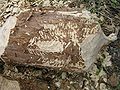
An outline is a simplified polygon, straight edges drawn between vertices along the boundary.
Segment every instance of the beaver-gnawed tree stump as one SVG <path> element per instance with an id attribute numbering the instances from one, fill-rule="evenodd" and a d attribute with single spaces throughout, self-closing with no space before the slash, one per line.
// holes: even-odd
<path id="1" fill-rule="evenodd" d="M 59 69 L 63 70 L 80 72 L 89 69 L 96 59 L 98 53 L 101 47 L 107 43 L 108 41 L 105 37 L 104 33 L 102 32 L 99 24 L 95 18 L 95 16 L 86 10 L 76 9 L 55 9 L 57 10 L 51 9 L 43 9 L 43 10 L 36 8 L 33 9 L 25 12 L 22 12 L 17 18 L 17 22 L 15 26 L 10 32 L 9 41 L 7 46 L 2 56 L 2 57 L 7 64 L 18 65 L 23 65 L 39 67 L 49 67 L 55 69 Z"/>

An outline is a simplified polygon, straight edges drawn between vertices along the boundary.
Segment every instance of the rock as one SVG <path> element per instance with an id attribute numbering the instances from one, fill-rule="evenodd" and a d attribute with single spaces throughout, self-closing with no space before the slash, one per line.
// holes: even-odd
<path id="1" fill-rule="evenodd" d="M 108 90 L 106 85 L 103 83 L 101 83 L 100 86 L 100 90 Z"/>
<path id="2" fill-rule="evenodd" d="M 61 82 L 59 81 L 57 82 L 55 82 L 56 87 L 60 88 L 61 84 Z"/>
<path id="3" fill-rule="evenodd" d="M 66 79 L 67 75 L 66 71 L 65 73 L 64 71 L 62 74 L 62 79 Z"/>
<path id="4" fill-rule="evenodd" d="M 61 6 L 65 5 L 64 4 L 63 1 L 59 1 L 58 5 Z"/>
<path id="5" fill-rule="evenodd" d="M 52 6 L 50 4 L 50 0 L 44 0 L 43 4 L 42 5 L 43 7 L 48 6 Z"/>
<path id="6" fill-rule="evenodd" d="M 1 76 L 0 77 L 0 90 L 20 90 L 20 87 L 18 82 L 17 81 L 9 80 Z"/>
<path id="7" fill-rule="evenodd" d="M 13 7 L 13 12 L 12 13 L 18 14 L 20 12 L 20 8 L 16 7 L 14 9 Z"/>

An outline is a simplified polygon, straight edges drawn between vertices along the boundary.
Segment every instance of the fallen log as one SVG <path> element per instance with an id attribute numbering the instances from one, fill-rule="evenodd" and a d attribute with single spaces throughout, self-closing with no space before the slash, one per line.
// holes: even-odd
<path id="1" fill-rule="evenodd" d="M 3 54 L 2 53 L 2 57 L 7 64 L 16 65 L 23 65 L 39 67 L 48 67 L 56 69 L 60 69 L 63 70 L 80 72 L 89 69 L 95 61 L 98 53 L 103 45 L 107 44 L 109 42 L 108 37 L 106 37 L 102 31 L 98 22 L 95 18 L 95 16 L 88 11 L 84 9 L 83 10 L 75 9 L 65 9 L 55 10 L 47 9 L 43 10 L 34 8 L 35 9 L 24 12 L 20 14 L 17 18 L 17 22 L 15 26 L 10 32 L 9 41 L 7 46 Z"/>

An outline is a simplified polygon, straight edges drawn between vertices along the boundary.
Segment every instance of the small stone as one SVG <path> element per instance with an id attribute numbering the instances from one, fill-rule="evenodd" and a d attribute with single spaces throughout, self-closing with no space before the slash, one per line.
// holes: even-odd
<path id="1" fill-rule="evenodd" d="M 88 79 L 87 81 L 86 79 L 85 85 L 87 86 L 89 83 Z"/>
<path id="2" fill-rule="evenodd" d="M 20 12 L 20 8 L 16 8 L 18 7 L 14 8 L 13 9 L 13 13 L 17 13 L 16 14 Z"/>
<path id="3" fill-rule="evenodd" d="M 103 21 L 104 19 L 103 15 L 102 17 L 101 15 L 100 20 Z"/>
<path id="4" fill-rule="evenodd" d="M 107 78 L 103 78 L 104 82 L 107 82 Z"/>
<path id="5" fill-rule="evenodd" d="M 55 83 L 56 87 L 60 88 L 61 84 L 60 82 L 57 82 Z"/>
<path id="6" fill-rule="evenodd" d="M 14 70 L 17 74 L 18 73 L 18 69 L 15 67 L 14 66 Z"/>
<path id="7" fill-rule="evenodd" d="M 52 6 L 50 4 L 50 0 L 45 0 L 43 3 L 43 7 L 48 6 Z"/>
<path id="8" fill-rule="evenodd" d="M 65 79 L 67 75 L 66 71 L 65 73 L 64 71 L 62 74 L 62 79 Z"/>
<path id="9" fill-rule="evenodd" d="M 63 1 L 59 1 L 58 5 L 61 6 L 63 5 Z"/>
<path id="10" fill-rule="evenodd" d="M 84 90 L 89 90 L 89 88 L 87 87 L 85 87 Z"/>
<path id="11" fill-rule="evenodd" d="M 100 90 L 108 90 L 105 84 L 103 83 L 101 83 L 100 86 Z"/>

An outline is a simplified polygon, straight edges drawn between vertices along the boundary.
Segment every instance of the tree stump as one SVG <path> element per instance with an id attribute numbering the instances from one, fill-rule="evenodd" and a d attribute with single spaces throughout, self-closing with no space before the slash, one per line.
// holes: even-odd
<path id="1" fill-rule="evenodd" d="M 24 12 L 21 13 L 17 18 L 17 22 L 15 26 L 10 32 L 9 41 L 7 46 L 2 56 L 2 57 L 7 64 L 16 65 L 22 65 L 38 67 L 47 67 L 60 70 L 71 71 L 80 72 L 89 69 L 96 59 L 98 53 L 101 47 L 107 43 L 108 41 L 105 37 L 104 33 L 103 33 L 97 20 L 95 19 L 96 17 L 88 11 L 84 9 L 83 10 L 79 9 L 42 9 L 34 8 L 34 9 Z"/>

